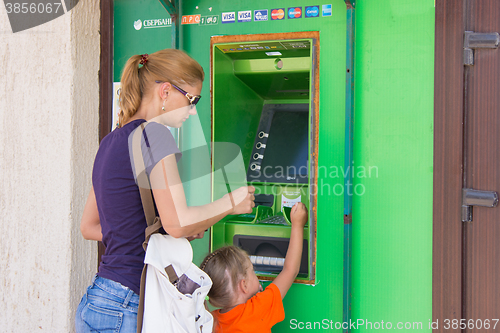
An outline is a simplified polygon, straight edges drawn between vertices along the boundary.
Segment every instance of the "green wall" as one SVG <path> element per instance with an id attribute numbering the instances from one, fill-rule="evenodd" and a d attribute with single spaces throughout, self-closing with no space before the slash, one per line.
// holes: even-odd
<path id="1" fill-rule="evenodd" d="M 434 0 L 358 0 L 356 7 L 354 154 L 354 188 L 359 193 L 353 197 L 352 226 L 352 318 L 384 323 L 391 322 L 394 329 L 399 322 L 422 322 L 423 331 L 427 330 L 432 311 L 432 189 Z M 269 9 L 296 6 L 318 5 L 317 1 L 275 0 L 271 6 L 269 1 L 257 0 L 251 2 L 239 0 L 231 1 L 183 0 L 182 15 L 218 16 L 220 22 L 210 25 L 181 25 L 181 47 L 202 64 L 206 74 L 201 100 L 197 107 L 206 140 L 210 142 L 210 63 L 210 36 L 301 31 L 320 31 L 320 109 L 319 166 L 328 171 L 318 173 L 324 191 L 318 195 L 316 285 L 294 285 L 284 300 L 286 317 L 273 331 L 282 332 L 294 330 L 291 322 L 307 324 L 342 321 L 344 225 L 343 195 L 338 195 L 343 183 L 345 119 L 346 9 L 344 0 L 332 0 L 332 17 L 320 16 L 316 18 L 284 19 L 280 21 L 221 23 L 219 14 L 231 11 Z M 134 54 L 150 53 L 170 46 L 172 28 L 134 28 L 134 21 L 170 18 L 158 0 L 114 0 L 114 79 L 119 82 L 120 73 L 127 58 Z M 208 234 L 204 239 L 194 242 L 195 262 L 199 263 L 208 249 Z M 374 330 L 361 325 L 355 332 L 370 332 Z M 182 135 L 194 135 L 187 126 Z"/>
<path id="2" fill-rule="evenodd" d="M 353 179 L 355 184 L 362 184 L 366 190 L 365 195 L 353 197 L 352 286 L 352 317 L 375 321 L 391 322 L 394 326 L 399 322 L 422 322 L 423 329 L 428 331 L 428 321 L 432 316 L 432 239 L 433 139 L 434 7 L 434 0 L 395 0 L 382 2 L 376 1 L 358 1 L 356 9 L 355 104 L 354 131 L 354 165 L 378 167 L 378 178 L 373 171 L 371 177 Z M 370 332 L 367 328 L 357 330 L 363 332 Z"/>

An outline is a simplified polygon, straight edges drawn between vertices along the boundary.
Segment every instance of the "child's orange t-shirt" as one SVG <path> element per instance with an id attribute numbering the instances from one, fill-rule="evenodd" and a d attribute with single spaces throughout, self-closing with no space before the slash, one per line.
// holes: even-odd
<path id="1" fill-rule="evenodd" d="M 239 305 L 225 313 L 220 313 L 220 309 L 212 312 L 214 319 L 215 328 L 214 332 L 217 333 L 271 333 L 271 327 L 285 318 L 283 305 L 281 295 L 277 286 L 272 282 L 265 290 L 256 294 L 245 303 Z"/>

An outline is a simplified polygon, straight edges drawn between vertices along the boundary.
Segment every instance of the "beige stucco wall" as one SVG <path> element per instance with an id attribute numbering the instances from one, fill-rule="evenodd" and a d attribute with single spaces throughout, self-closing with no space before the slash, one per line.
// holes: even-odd
<path id="1" fill-rule="evenodd" d="M 80 234 L 79 221 L 90 186 L 92 164 L 98 145 L 98 112 L 99 28 L 99 2 L 83 0 L 69 13 L 45 24 L 19 33 L 12 33 L 4 5 L 0 6 L 0 126 L 0 332 L 73 332 L 74 312 L 84 291 L 96 270 L 97 262 L 97 242 L 84 241 Z"/>

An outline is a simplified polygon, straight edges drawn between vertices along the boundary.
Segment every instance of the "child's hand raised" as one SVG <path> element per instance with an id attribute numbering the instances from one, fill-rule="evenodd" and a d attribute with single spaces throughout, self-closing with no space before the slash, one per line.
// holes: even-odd
<path id="1" fill-rule="evenodd" d="M 277 286 L 280 291 L 282 298 L 285 296 L 299 272 L 301 263 L 303 244 L 303 236 L 304 232 L 303 229 L 308 219 L 308 213 L 304 203 L 297 203 L 292 207 L 290 217 L 292 225 L 289 245 L 285 259 L 283 269 L 273 282 Z"/>
<path id="2" fill-rule="evenodd" d="M 299 202 L 301 203 L 297 203 L 292 207 L 290 216 L 292 225 L 296 225 L 300 227 L 304 227 L 306 223 L 308 218 L 308 214 L 306 206 L 303 203 Z"/>

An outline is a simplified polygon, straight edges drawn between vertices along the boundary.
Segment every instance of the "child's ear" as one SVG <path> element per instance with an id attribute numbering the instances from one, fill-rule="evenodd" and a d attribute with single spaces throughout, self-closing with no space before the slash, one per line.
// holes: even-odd
<path id="1" fill-rule="evenodd" d="M 246 279 L 244 278 L 243 278 L 239 281 L 238 286 L 239 288 L 242 293 L 247 294 L 248 292 L 248 284 Z"/>

